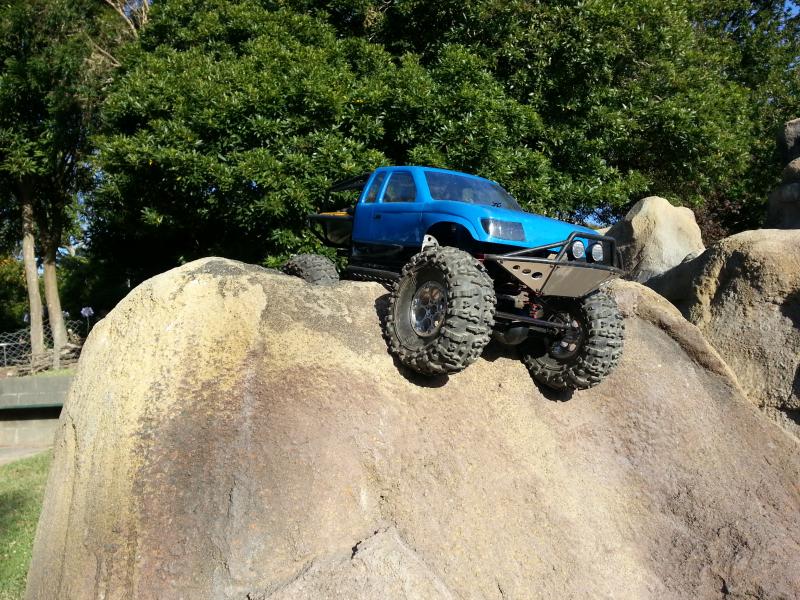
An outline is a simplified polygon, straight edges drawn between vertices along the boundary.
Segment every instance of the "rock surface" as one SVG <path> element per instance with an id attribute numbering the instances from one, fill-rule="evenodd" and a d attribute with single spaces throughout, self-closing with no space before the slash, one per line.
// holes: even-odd
<path id="1" fill-rule="evenodd" d="M 796 118 L 785 123 L 778 137 L 778 144 L 779 150 L 784 159 L 787 163 L 799 157 L 800 157 L 800 118 Z"/>
<path id="2" fill-rule="evenodd" d="M 770 193 L 768 198 L 767 211 L 766 226 L 770 228 L 791 229 L 796 229 L 800 228 L 800 183 L 795 182 L 793 183 L 783 183 Z"/>
<path id="3" fill-rule="evenodd" d="M 696 222 L 694 214 L 689 208 L 672 206 L 665 198 L 653 196 L 639 201 L 626 215 L 623 219 L 612 226 L 607 233 L 617 241 L 625 266 L 632 280 L 642 282 L 663 273 L 680 264 L 689 256 L 697 255 L 705 249 L 699 227 Z"/>
<path id="4" fill-rule="evenodd" d="M 768 200 L 765 226 L 770 228 L 793 229 L 800 228 L 800 118 L 786 122 L 779 136 L 778 145 L 780 153 L 787 164 L 783 171 L 781 184 L 770 194 Z"/>
<path id="5" fill-rule="evenodd" d="M 787 184 L 796 183 L 800 183 L 800 158 L 796 158 L 787 164 L 782 173 L 782 183 Z"/>
<path id="6" fill-rule="evenodd" d="M 800 410 L 800 250 L 800 230 L 754 230 L 740 233 L 725 239 L 712 246 L 695 265 L 689 293 L 679 304 L 687 318 L 698 327 L 725 358 L 750 398 L 760 406 L 795 411 Z"/>
<path id="7" fill-rule="evenodd" d="M 693 282 L 702 269 L 708 257 L 708 249 L 697 256 L 690 255 L 680 264 L 667 271 L 648 280 L 645 285 L 666 298 L 679 307 L 683 306 L 686 301 L 693 296 Z"/>
<path id="8" fill-rule="evenodd" d="M 450 378 L 427 379 L 399 370 L 388 354 L 378 326 L 387 295 L 378 284 L 344 283 L 324 289 L 232 261 L 206 258 L 144 282 L 91 332 L 65 407 L 28 578 L 27 599 L 110 599 L 201 598 L 262 600 L 292 598 L 717 598 L 721 597 L 794 598 L 800 596 L 796 565 L 800 563 L 800 445 L 745 400 L 731 371 L 698 332 L 665 299 L 635 283 L 617 282 L 614 290 L 627 321 L 628 340 L 620 367 L 602 386 L 559 399 L 536 388 L 520 361 L 491 345 L 478 363 Z"/>

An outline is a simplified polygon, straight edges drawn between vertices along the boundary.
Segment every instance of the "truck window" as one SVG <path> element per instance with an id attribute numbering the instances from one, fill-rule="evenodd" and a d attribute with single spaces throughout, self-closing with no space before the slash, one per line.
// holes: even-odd
<path id="1" fill-rule="evenodd" d="M 393 172 L 390 177 L 389 182 L 383 196 L 383 202 L 414 202 L 416 198 L 416 187 L 412 175 L 408 172 Z"/>
<path id="2" fill-rule="evenodd" d="M 374 203 L 376 200 L 381 187 L 384 181 L 386 176 L 386 172 L 381 172 L 375 176 L 371 185 L 368 191 L 365 199 L 365 203 Z"/>
<path id="3" fill-rule="evenodd" d="M 447 200 L 521 211 L 521 208 L 513 197 L 495 182 L 449 173 L 426 171 L 425 176 L 433 200 Z"/>

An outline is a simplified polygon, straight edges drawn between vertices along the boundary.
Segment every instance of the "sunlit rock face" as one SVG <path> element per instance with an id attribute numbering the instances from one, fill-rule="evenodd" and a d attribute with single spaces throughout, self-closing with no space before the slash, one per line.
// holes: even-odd
<path id="1" fill-rule="evenodd" d="M 690 208 L 673 206 L 664 198 L 653 196 L 641 200 L 619 221 L 608 230 L 607 235 L 616 239 L 629 278 L 642 283 L 669 270 L 690 258 L 702 253 L 704 249 L 701 233 L 693 212 Z"/>
<path id="2" fill-rule="evenodd" d="M 800 454 L 798 444 L 745 399 L 734 375 L 709 344 L 665 299 L 635 283 L 619 282 L 613 287 L 629 332 L 621 365 L 601 386 L 563 398 L 537 388 L 514 353 L 491 345 L 477 363 L 450 378 L 427 379 L 400 369 L 387 352 L 379 327 L 387 292 L 377 284 L 347 282 L 323 288 L 240 263 L 214 258 L 191 263 L 143 283 L 91 332 L 64 410 L 28 582 L 27 599 L 281 598 L 718 598 L 722 593 L 765 598 L 800 597 L 796 565 L 800 563 Z"/>

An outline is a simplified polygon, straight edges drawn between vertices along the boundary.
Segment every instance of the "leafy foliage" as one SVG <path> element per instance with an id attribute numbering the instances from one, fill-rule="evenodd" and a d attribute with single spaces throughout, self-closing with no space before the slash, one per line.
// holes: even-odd
<path id="1" fill-rule="evenodd" d="M 0 332 L 21 329 L 25 326 L 23 319 L 24 315 L 27 311 L 27 298 L 23 268 L 21 262 L 10 256 L 0 257 Z"/>
<path id="2" fill-rule="evenodd" d="M 80 319 L 81 308 L 88 306 L 93 308 L 96 318 L 101 318 L 123 297 L 131 290 L 131 281 L 121 276 L 118 263 L 113 257 L 106 259 L 94 255 L 90 256 L 81 251 L 74 255 L 62 256 L 59 263 L 59 290 L 63 302 L 62 307 L 71 320 Z"/>
<path id="3" fill-rule="evenodd" d="M 121 264 L 117 278 L 138 280 L 174 264 L 212 253 L 271 265 L 289 253 L 312 250 L 317 246 L 304 227 L 307 213 L 333 207 L 341 198 L 326 199 L 324 191 L 333 181 L 386 164 L 426 164 L 476 172 L 501 182 L 530 210 L 570 219 L 612 220 L 645 194 L 661 194 L 680 204 L 740 207 L 725 227 L 715 222 L 734 212 L 707 210 L 720 232 L 758 222 L 766 195 L 780 170 L 773 153 L 775 127 L 797 111 L 798 24 L 783 4 L 717 0 L 702 2 L 640 0 L 531 3 L 518 0 L 423 1 L 341 0 L 171 0 L 153 5 L 148 26 L 121 58 L 122 66 L 103 108 L 103 132 L 97 139 L 100 186 L 90 200 L 92 256 L 112 257 Z"/>
<path id="4" fill-rule="evenodd" d="M 51 309 L 50 322 L 56 341 L 65 336 L 57 292 L 55 267 L 58 247 L 78 231 L 77 218 L 79 194 L 91 188 L 94 182 L 93 169 L 87 159 L 92 150 L 88 135 L 96 107 L 102 95 L 108 69 L 117 61 L 103 46 L 109 47 L 116 39 L 110 7 L 94 0 L 5 0 L 0 3 L 0 166 L 0 250 L 14 251 L 23 235 L 23 226 L 31 252 L 22 252 L 29 276 L 33 281 L 37 267 L 32 240 L 37 242 L 36 252 L 44 265 L 45 296 Z M 32 341 L 35 349 L 39 329 L 38 316 L 31 320 Z M 30 305 L 37 306 L 39 294 L 31 288 Z M 38 315 L 38 307 L 30 313 Z"/>
<path id="5" fill-rule="evenodd" d="M 142 47 L 133 52 L 127 64 L 131 65 L 106 103 L 104 117 L 108 134 L 99 140 L 104 180 L 93 201 L 93 247 L 135 248 L 143 265 L 163 267 L 212 252 L 253 260 L 272 254 L 312 247 L 311 237 L 304 230 L 304 216 L 318 207 L 331 178 L 367 172 L 384 161 L 383 154 L 367 146 L 377 129 L 366 122 L 357 105 L 371 92 L 369 82 L 348 68 L 345 44 L 336 41 L 332 30 L 312 18 L 285 11 L 267 12 L 253 3 L 216 2 L 205 10 L 191 10 L 190 3 L 176 2 L 167 5 L 142 38 Z M 182 5 L 181 15 L 192 17 L 185 28 L 163 22 Z"/>
<path id="6" fill-rule="evenodd" d="M 76 192 L 90 187 L 92 175 L 84 156 L 88 151 L 87 126 L 87 107 L 99 99 L 99 90 L 91 86 L 87 73 L 98 66 L 93 50 L 94 38 L 103 40 L 103 12 L 91 0 L 33 0 L 29 1 L 7 1 L 0 4 L 0 60 L 3 66 L 0 72 L 0 176 L 5 184 L 0 204 L 7 206 L 16 202 L 21 187 L 27 187 L 36 204 L 37 216 L 44 230 L 54 229 L 57 236 L 67 217 Z"/>

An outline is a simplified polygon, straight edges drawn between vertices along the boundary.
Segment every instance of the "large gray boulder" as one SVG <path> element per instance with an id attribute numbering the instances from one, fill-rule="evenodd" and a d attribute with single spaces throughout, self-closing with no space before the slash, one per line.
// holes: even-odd
<path id="1" fill-rule="evenodd" d="M 782 173 L 782 183 L 787 184 L 800 183 L 800 158 L 796 158 L 787 164 Z"/>
<path id="2" fill-rule="evenodd" d="M 617 241 L 626 268 L 629 272 L 630 279 L 639 282 L 645 282 L 651 278 L 661 274 L 680 264 L 689 256 L 696 256 L 705 249 L 700 230 L 696 222 L 694 214 L 689 208 L 673 206 L 664 198 L 654 196 L 638 201 L 622 220 L 613 225 L 607 233 Z"/>
<path id="3" fill-rule="evenodd" d="M 779 150 L 787 164 L 782 173 L 782 182 L 768 197 L 766 222 L 765 226 L 769 228 L 794 229 L 800 228 L 800 118 L 786 122 L 779 136 Z"/>
<path id="4" fill-rule="evenodd" d="M 732 367 L 749 397 L 761 407 L 789 411 L 800 411 L 800 250 L 800 230 L 754 230 L 740 233 L 716 243 L 694 264 L 689 293 L 677 301 L 687 318 L 698 327 Z"/>
<path id="5" fill-rule="evenodd" d="M 800 183 L 783 183 L 769 195 L 767 212 L 766 227 L 770 228 L 793 229 L 800 228 Z"/>
<path id="6" fill-rule="evenodd" d="M 663 273 L 648 279 L 645 285 L 666 298 L 679 307 L 683 306 L 686 301 L 692 297 L 694 292 L 693 283 L 698 274 L 706 263 L 709 255 L 708 250 L 698 255 L 688 255 L 682 263 Z"/>
<path id="7" fill-rule="evenodd" d="M 517 357 L 493 347 L 464 373 L 431 380 L 399 369 L 386 350 L 378 325 L 387 297 L 381 285 L 347 282 L 324 288 L 232 261 L 208 258 L 171 271 L 140 285 L 91 331 L 63 412 L 28 580 L 27 600 L 198 598 L 262 600 L 284 598 L 717 598 L 721 597 L 794 598 L 800 596 L 796 565 L 800 563 L 800 446 L 745 399 L 731 371 L 702 336 L 667 301 L 638 284 L 620 281 L 614 288 L 629 331 L 623 361 L 606 383 L 565 399 L 538 390 Z"/>
<path id="8" fill-rule="evenodd" d="M 800 118 L 796 118 L 785 123 L 778 136 L 778 148 L 785 162 L 789 162 L 800 157 Z"/>

